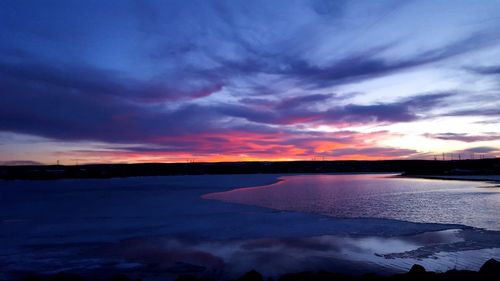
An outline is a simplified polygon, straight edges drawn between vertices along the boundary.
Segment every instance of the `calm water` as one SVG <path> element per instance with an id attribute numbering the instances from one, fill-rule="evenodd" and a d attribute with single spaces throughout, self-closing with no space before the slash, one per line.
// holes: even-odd
<path id="1" fill-rule="evenodd" d="M 367 175 L 313 175 L 283 176 L 281 181 L 274 184 L 260 187 L 244 188 L 223 192 L 205 195 L 204 198 L 258 206 L 281 210 L 296 211 L 322 214 L 335 217 L 364 217 L 397 219 L 415 222 L 460 224 L 492 230 L 500 230 L 500 188 L 484 182 L 480 182 L 402 178 L 385 175 L 365 174 Z"/>
<path id="2" fill-rule="evenodd" d="M 437 223 L 462 224 L 490 229 L 500 229 L 497 219 L 500 201 L 498 188 L 483 188 L 489 183 L 396 178 L 389 175 L 200 175 L 114 179 L 41 181 L 0 181 L 0 280 L 26 272 L 54 273 L 64 271 L 101 276 L 106 273 L 121 272 L 147 281 L 174 280 L 178 274 L 199 274 L 229 280 L 251 269 L 256 269 L 268 276 L 306 270 L 330 270 L 348 273 L 390 273 L 406 271 L 415 263 L 424 264 L 428 270 L 445 270 L 453 268 L 477 270 L 489 258 L 500 258 L 500 233 Z"/>

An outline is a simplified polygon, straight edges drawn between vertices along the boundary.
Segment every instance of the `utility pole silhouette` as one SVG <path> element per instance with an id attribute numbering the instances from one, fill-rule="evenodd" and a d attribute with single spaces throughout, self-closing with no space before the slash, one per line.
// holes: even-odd
<path id="1" fill-rule="evenodd" d="M 442 158 L 443 162 L 445 159 L 445 155 L 446 154 L 442 153 Z"/>

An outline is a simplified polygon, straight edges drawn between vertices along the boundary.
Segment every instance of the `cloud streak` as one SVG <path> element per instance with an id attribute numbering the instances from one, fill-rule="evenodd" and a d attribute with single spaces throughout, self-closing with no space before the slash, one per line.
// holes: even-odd
<path id="1" fill-rule="evenodd" d="M 479 135 L 475 135 L 462 133 L 449 133 L 431 134 L 427 134 L 425 135 L 426 137 L 435 138 L 443 140 L 454 140 L 464 142 L 470 142 L 491 141 L 500 140 L 500 134 L 491 132 L 483 134 Z"/>
<path id="2" fill-rule="evenodd" d="M 422 3 L 399 5 L 384 1 L 371 5 L 342 1 L 334 4 L 321 1 L 280 2 L 246 1 L 137 2 L 133 3 L 118 1 L 108 7 L 87 3 L 60 2 L 51 6 L 40 3 L 8 3 L 0 13 L 0 35 L 10 40 L 0 40 L 0 131 L 46 138 L 64 143 L 100 142 L 106 149 L 86 147 L 71 153 L 127 158 L 167 157 L 162 159 L 195 156 L 205 159 L 308 159 L 318 154 L 339 158 L 412 158 L 422 147 L 409 148 L 403 143 L 396 147 L 384 145 L 383 139 L 397 139 L 403 132 L 390 131 L 390 126 L 401 123 L 410 126 L 423 120 L 446 118 L 479 118 L 478 129 L 467 134 L 443 132 L 431 134 L 419 128 L 413 134 L 445 141 L 459 141 L 469 145 L 481 141 L 488 147 L 496 147 L 497 135 L 480 133 L 491 131 L 491 118 L 499 115 L 496 102 L 486 100 L 498 73 L 498 62 L 492 61 L 490 66 L 463 67 L 500 44 L 496 22 L 466 25 L 485 16 L 497 6 L 473 7 L 467 4 L 440 7 Z M 447 19 L 437 17 L 441 9 L 453 11 Z M 426 22 L 414 14 L 425 13 L 429 16 Z M 480 76 L 487 82 L 468 83 Z M 441 83 L 432 77 L 436 73 L 445 81 Z M 10 142 L 0 148 L 14 147 L 16 143 Z M 438 35 L 430 36 L 427 30 L 434 30 Z"/>

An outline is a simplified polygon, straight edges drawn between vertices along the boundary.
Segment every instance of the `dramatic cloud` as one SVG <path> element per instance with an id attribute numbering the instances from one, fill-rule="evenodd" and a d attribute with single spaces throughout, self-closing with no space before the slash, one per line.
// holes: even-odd
<path id="1" fill-rule="evenodd" d="M 470 109 L 469 109 L 454 111 L 444 114 L 442 115 L 455 116 L 484 116 L 493 117 L 500 116 L 500 108 L 487 106 L 486 108 Z M 494 103 L 497 101 L 493 101 Z"/>
<path id="2" fill-rule="evenodd" d="M 363 148 L 359 149 L 355 148 L 347 148 L 343 149 L 335 150 L 330 154 L 333 156 L 354 156 L 371 155 L 376 157 L 387 158 L 394 158 L 398 157 L 407 156 L 417 153 L 418 152 L 414 150 L 385 148 L 375 147 L 369 148 Z"/>
<path id="3" fill-rule="evenodd" d="M 476 73 L 486 75 L 496 75 L 500 74 L 500 66 L 496 65 L 495 66 L 479 67 L 474 67 L 466 68 L 469 70 Z"/>
<path id="4" fill-rule="evenodd" d="M 42 165 L 43 163 L 35 161 L 27 160 L 19 160 L 17 161 L 0 161 L 0 165 L 16 166 L 33 165 Z"/>
<path id="5" fill-rule="evenodd" d="M 224 83 L 213 79 L 208 74 L 206 78 L 199 75 L 178 74 L 177 80 L 167 81 L 140 81 L 122 74 L 95 68 L 84 67 L 76 65 L 65 65 L 55 66 L 50 62 L 35 64 L 12 64 L 0 62 L 0 77 L 1 83 L 14 88 L 7 88 L 7 93 L 21 91 L 21 95 L 26 90 L 15 88 L 21 86 L 28 87 L 36 91 L 37 87 L 48 90 L 57 90 L 65 93 L 95 96 L 95 98 L 110 99 L 114 98 L 139 102 L 152 103 L 186 99 L 193 99 L 205 97 L 222 89 Z M 187 84 L 177 83 L 181 80 L 192 80 L 197 82 Z"/>
<path id="6" fill-rule="evenodd" d="M 471 147 L 466 149 L 455 151 L 451 153 L 450 157 L 456 159 L 478 159 L 485 158 L 500 157 L 500 149 L 497 147 L 482 146 L 478 146 L 476 147 Z"/>
<path id="7" fill-rule="evenodd" d="M 435 138 L 445 140 L 453 140 L 465 142 L 470 142 L 489 141 L 500 140 L 500 133 L 496 133 L 490 132 L 491 133 L 487 133 L 480 135 L 474 135 L 462 133 L 452 133 L 430 134 L 425 134 L 426 137 Z"/>
<path id="8" fill-rule="evenodd" d="M 220 71 L 228 70 L 231 73 L 240 73 L 243 75 L 249 75 L 259 73 L 264 73 L 270 75 L 278 75 L 288 79 L 295 79 L 296 85 L 309 89 L 316 89 L 341 84 L 359 82 L 364 80 L 378 77 L 382 75 L 387 75 L 392 72 L 401 71 L 415 67 L 437 62 L 454 57 L 473 50 L 486 44 L 491 45 L 491 37 L 482 35 L 484 36 L 472 36 L 463 40 L 435 49 L 416 54 L 412 57 L 394 60 L 395 59 L 385 59 L 380 58 L 381 54 L 388 51 L 391 46 L 384 46 L 366 50 L 361 53 L 355 53 L 331 63 L 330 65 L 320 66 L 313 65 L 309 62 L 291 57 L 285 57 L 269 58 L 263 54 L 254 54 L 255 58 L 242 61 L 217 61 L 221 66 Z"/>
<path id="9" fill-rule="evenodd" d="M 494 99 L 499 91 L 497 50 L 500 43 L 499 20 L 491 20 L 500 6 L 496 3 L 471 4 L 466 1 L 437 3 L 380 1 L 370 4 L 347 1 L 195 1 L 113 1 L 106 5 L 90 2 L 58 1 L 50 3 L 14 1 L 2 4 L 0 11 L 0 133 L 15 133 L 17 140 L 5 140 L 0 147 L 1 161 L 26 160 L 18 139 L 42 138 L 54 142 L 40 148 L 35 160 L 45 163 L 54 159 L 76 157 L 93 161 L 182 161 L 193 158 L 201 161 L 277 159 L 310 159 L 317 156 L 339 159 L 370 159 L 415 157 L 429 152 L 426 145 L 414 141 L 411 146 L 403 138 L 417 135 L 450 143 L 457 147 L 432 147 L 436 150 L 456 151 L 472 148 L 474 142 L 482 141 L 481 146 L 499 147 L 498 134 L 492 133 L 498 125 L 499 103 Z M 448 119 L 457 120 L 457 128 L 446 128 L 438 132 L 421 126 L 419 122 L 432 120 L 437 127 Z M 467 130 L 460 130 L 460 124 L 471 124 Z M 457 140 L 470 147 L 457 146 Z"/>
<path id="10" fill-rule="evenodd" d="M 308 107 L 311 102 L 322 101 L 325 106 L 325 95 L 312 95 L 288 99 L 275 105 L 272 102 L 260 100 L 252 100 L 253 106 L 235 105 L 227 104 L 217 107 L 218 111 L 226 115 L 242 118 L 253 122 L 271 124 L 325 123 L 326 124 L 344 123 L 362 124 L 366 123 L 389 122 L 393 123 L 413 121 L 425 116 L 426 111 L 441 106 L 446 98 L 452 94 L 446 93 L 437 93 L 420 95 L 391 103 L 379 103 L 371 105 L 366 105 L 348 104 L 344 106 L 337 106 L 324 110 L 315 110 Z"/>
<path id="11" fill-rule="evenodd" d="M 478 153 L 488 153 L 499 152 L 500 150 L 499 148 L 493 147 L 472 147 L 474 148 L 470 148 L 462 151 L 465 151 L 463 152 Z"/>

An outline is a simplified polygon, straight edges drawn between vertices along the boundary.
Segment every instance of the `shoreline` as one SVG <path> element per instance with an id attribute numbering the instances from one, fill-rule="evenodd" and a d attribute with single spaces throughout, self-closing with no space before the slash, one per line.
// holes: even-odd
<path id="1" fill-rule="evenodd" d="M 62 165 L 16 166 L 0 166 L 0 179 L 7 180 L 46 180 L 65 179 L 112 178 L 158 176 L 176 175 L 239 174 L 316 174 L 339 173 L 403 173 L 415 175 L 437 174 L 442 175 L 459 173 L 476 174 L 500 175 L 500 159 L 491 158 L 488 159 L 439 161 L 435 160 L 337 160 L 315 161 L 295 161 L 271 162 L 267 161 L 245 162 L 184 163 L 100 164 L 73 165 L 69 166 Z"/>
<path id="2" fill-rule="evenodd" d="M 472 181 L 487 182 L 495 184 L 500 184 L 500 175 L 478 175 L 480 174 L 474 175 L 405 175 L 404 173 L 395 177 L 410 178 L 430 179 L 443 180 L 447 180 L 468 181 Z"/>

